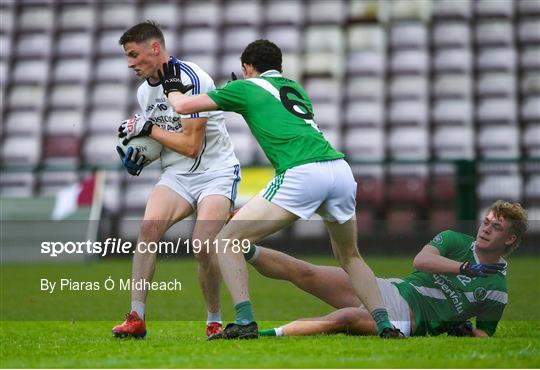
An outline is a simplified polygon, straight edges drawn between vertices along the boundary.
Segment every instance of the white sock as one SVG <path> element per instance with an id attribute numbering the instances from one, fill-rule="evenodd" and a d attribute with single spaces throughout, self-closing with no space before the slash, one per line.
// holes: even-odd
<path id="1" fill-rule="evenodd" d="M 207 319 L 206 324 L 208 325 L 209 323 L 216 322 L 222 324 L 221 315 L 220 311 L 214 312 L 207 311 Z"/>
<path id="2" fill-rule="evenodd" d="M 131 309 L 132 313 L 134 311 L 138 314 L 140 318 L 144 320 L 145 312 L 145 303 L 144 303 L 140 301 L 132 301 L 131 304 Z"/>
<path id="3" fill-rule="evenodd" d="M 260 253 L 260 247 L 256 245 L 254 245 L 255 251 L 252 257 L 248 260 L 246 261 L 249 263 L 253 263 L 258 257 Z"/>
<path id="4" fill-rule="evenodd" d="M 282 327 L 279 327 L 274 329 L 276 334 L 276 337 L 284 336 L 284 332 Z"/>

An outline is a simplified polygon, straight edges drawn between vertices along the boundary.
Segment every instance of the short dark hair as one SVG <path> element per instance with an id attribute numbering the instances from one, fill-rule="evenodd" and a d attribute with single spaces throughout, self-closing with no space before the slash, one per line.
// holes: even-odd
<path id="1" fill-rule="evenodd" d="M 163 32 L 162 32 L 158 23 L 150 20 L 137 24 L 131 27 L 123 33 L 119 40 L 119 44 L 123 46 L 127 43 L 131 42 L 140 43 L 147 41 L 153 38 L 157 38 L 164 49 L 165 47 L 165 42 Z"/>
<path id="2" fill-rule="evenodd" d="M 259 39 L 253 42 L 248 45 L 243 52 L 240 59 L 242 63 L 251 64 L 258 72 L 262 73 L 268 70 L 276 70 L 282 73 L 282 53 L 279 47 L 275 44 L 268 40 Z"/>

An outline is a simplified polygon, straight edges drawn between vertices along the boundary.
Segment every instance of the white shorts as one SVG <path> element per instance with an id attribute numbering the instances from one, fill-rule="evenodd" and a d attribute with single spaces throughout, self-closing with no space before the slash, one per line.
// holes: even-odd
<path id="1" fill-rule="evenodd" d="M 383 300 L 383 303 L 387 311 L 391 323 L 397 328 L 407 337 L 411 336 L 411 323 L 410 319 L 411 312 L 408 304 L 399 292 L 396 286 L 391 282 L 402 282 L 402 280 L 393 278 L 386 279 L 380 278 L 376 278 L 377 283 Z M 363 308 L 365 307 L 361 306 L 359 307 Z"/>
<path id="2" fill-rule="evenodd" d="M 236 198 L 238 186 L 241 179 L 239 164 L 234 166 L 219 170 L 192 174 L 181 174 L 175 173 L 173 169 L 167 169 L 161 174 L 160 179 L 156 185 L 160 185 L 167 186 L 191 204 L 193 210 L 196 210 L 197 204 L 209 195 L 222 195 L 228 198 L 234 204 Z"/>
<path id="3" fill-rule="evenodd" d="M 261 192 L 262 196 L 267 200 L 306 220 L 310 218 L 314 213 L 318 213 L 325 220 L 333 222 L 345 223 L 352 218 L 355 213 L 356 203 L 356 192 L 357 186 L 350 167 L 344 159 L 316 162 L 294 167 L 273 178 Z"/>

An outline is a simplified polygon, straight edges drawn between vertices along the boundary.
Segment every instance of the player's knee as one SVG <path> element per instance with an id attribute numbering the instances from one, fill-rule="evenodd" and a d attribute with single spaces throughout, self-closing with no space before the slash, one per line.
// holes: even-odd
<path id="1" fill-rule="evenodd" d="M 143 220 L 140 229 L 139 238 L 143 240 L 149 240 L 156 241 L 161 239 L 165 226 L 165 221 L 157 220 Z"/>
<path id="2" fill-rule="evenodd" d="M 203 266 L 210 265 L 212 262 L 212 255 L 208 253 L 207 252 L 206 250 L 202 251 L 202 250 L 197 253 L 193 253 L 195 258 L 199 264 Z"/>
<path id="3" fill-rule="evenodd" d="M 345 329 L 353 325 L 359 318 L 356 308 L 350 307 L 351 308 L 346 308 L 336 311 L 333 320 L 335 320 L 337 326 L 341 329 Z"/>

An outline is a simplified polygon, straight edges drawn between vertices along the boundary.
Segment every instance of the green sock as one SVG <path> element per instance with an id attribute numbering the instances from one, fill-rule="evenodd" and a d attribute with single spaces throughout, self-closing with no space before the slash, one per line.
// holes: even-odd
<path id="1" fill-rule="evenodd" d="M 394 328 L 392 324 L 390 322 L 388 316 L 387 310 L 384 308 L 380 308 L 372 311 L 371 314 L 376 323 L 378 334 L 381 334 L 384 329 L 387 328 Z"/>
<path id="2" fill-rule="evenodd" d="M 253 244 L 250 244 L 249 249 L 247 252 L 243 254 L 245 260 L 248 261 L 254 256 L 256 252 L 257 246 Z"/>
<path id="3" fill-rule="evenodd" d="M 265 329 L 267 330 L 263 330 L 259 331 L 259 335 L 262 336 L 276 336 L 276 330 L 274 329 Z"/>
<path id="4" fill-rule="evenodd" d="M 248 301 L 241 302 L 235 305 L 235 323 L 239 325 L 247 325 L 254 321 L 253 308 L 251 303 L 248 299 Z"/>

